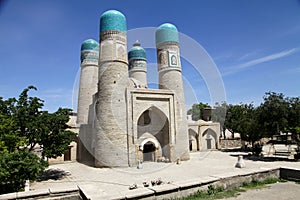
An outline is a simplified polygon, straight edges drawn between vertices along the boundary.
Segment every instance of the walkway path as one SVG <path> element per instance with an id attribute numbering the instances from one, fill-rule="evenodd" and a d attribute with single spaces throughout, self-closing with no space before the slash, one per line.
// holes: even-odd
<path id="1" fill-rule="evenodd" d="M 254 200 L 252 199 L 259 200 L 269 200 L 267 199 L 274 200 L 298 200 L 300 197 L 300 184 L 296 184 L 295 182 L 288 182 L 284 183 L 277 183 L 269 185 L 265 188 L 259 189 L 254 189 L 246 190 L 248 191 L 242 193 L 237 197 L 229 198 L 225 200 Z"/>
<path id="2" fill-rule="evenodd" d="M 149 182 L 152 180 L 158 180 L 159 178 L 164 182 L 169 182 L 174 183 L 186 180 L 200 179 L 217 175 L 232 173 L 232 174 L 252 171 L 256 169 L 271 168 L 282 166 L 300 168 L 300 162 L 288 162 L 280 161 L 268 162 L 245 160 L 246 168 L 240 169 L 234 167 L 237 160 L 237 156 L 232 156 L 233 153 L 227 153 L 217 151 L 203 152 L 191 153 L 191 160 L 183 162 L 178 165 L 174 163 L 143 163 L 143 169 L 131 168 L 119 168 L 115 169 L 105 168 L 94 168 L 77 162 L 52 165 L 48 168 L 53 169 L 59 169 L 70 173 L 61 180 L 50 180 L 39 182 L 32 184 L 31 189 L 36 190 L 43 189 L 68 188 L 73 188 L 78 185 L 91 197 L 94 199 L 110 199 L 121 195 L 128 192 L 130 184 L 131 185 L 136 183 L 143 193 L 143 182 Z"/>

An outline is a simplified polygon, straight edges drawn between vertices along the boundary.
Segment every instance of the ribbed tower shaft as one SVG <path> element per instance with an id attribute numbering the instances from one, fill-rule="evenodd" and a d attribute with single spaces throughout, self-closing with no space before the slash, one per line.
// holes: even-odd
<path id="1" fill-rule="evenodd" d="M 97 88 L 98 78 L 98 70 L 99 48 L 99 44 L 95 40 L 89 39 L 84 41 L 81 47 L 81 62 L 80 81 L 78 98 L 77 119 L 77 123 L 80 127 L 78 137 L 79 138 L 77 146 L 77 160 L 81 162 L 90 162 L 94 159 L 92 155 L 91 142 L 92 144 L 93 133 L 91 127 L 92 122 L 94 114 L 93 109 L 95 96 L 98 90 Z"/>
<path id="2" fill-rule="evenodd" d="M 168 23 L 166 28 L 161 26 L 156 33 L 157 60 L 158 60 L 159 87 L 159 89 L 165 89 L 173 91 L 175 95 L 175 117 L 176 121 L 175 142 L 174 146 L 176 159 L 186 160 L 190 159 L 189 158 L 188 129 L 187 124 L 185 103 L 182 77 L 180 55 L 178 39 L 178 34 L 177 30 L 175 26 Z M 173 27 L 176 31 L 172 30 L 168 30 L 170 25 L 173 30 Z"/>
<path id="3" fill-rule="evenodd" d="M 108 23 L 117 15 L 119 23 L 125 23 L 121 25 L 126 27 L 126 24 L 125 17 L 120 13 L 116 11 L 108 11 L 102 15 L 100 27 L 102 26 L 100 34 L 100 46 L 99 69 L 98 96 L 96 107 L 96 127 L 95 162 L 95 167 L 104 167 L 102 166 L 117 167 L 128 166 L 127 137 L 127 133 L 126 129 L 127 125 L 126 120 L 126 103 L 125 94 L 128 81 L 127 40 L 125 30 L 119 30 L 121 24 Z M 120 14 L 121 16 L 121 22 L 120 21 Z"/>
<path id="4" fill-rule="evenodd" d="M 98 73 L 98 69 L 99 47 L 98 42 L 95 41 L 90 39 L 91 40 L 87 40 L 82 44 L 81 57 L 81 62 L 80 81 L 78 98 L 77 117 L 77 124 L 79 125 L 88 123 L 89 113 L 89 108 L 93 103 L 93 97 L 97 92 Z"/>

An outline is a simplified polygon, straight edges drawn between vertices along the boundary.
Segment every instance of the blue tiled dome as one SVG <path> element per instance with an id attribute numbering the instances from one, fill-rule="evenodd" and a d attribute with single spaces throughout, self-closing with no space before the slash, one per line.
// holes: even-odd
<path id="1" fill-rule="evenodd" d="M 139 41 L 135 42 L 133 46 L 128 53 L 128 60 L 135 59 L 139 59 L 146 60 L 146 50 L 145 52 L 144 48 L 141 47 L 139 42 L 137 42 Z"/>
<path id="2" fill-rule="evenodd" d="M 178 31 L 175 25 L 169 23 L 165 23 L 158 27 L 158 29 L 156 31 L 156 44 L 169 41 L 174 42 L 179 42 L 178 33 Z"/>
<path id="3" fill-rule="evenodd" d="M 126 19 L 124 15 L 120 12 L 115 10 L 108 10 L 101 15 L 100 20 L 100 32 L 102 32 L 110 30 L 114 30 L 124 32 L 126 32 Z"/>
<path id="4" fill-rule="evenodd" d="M 81 51 L 85 51 L 90 50 L 99 51 L 99 43 L 96 41 L 92 39 L 88 39 L 84 41 L 81 46 Z"/>

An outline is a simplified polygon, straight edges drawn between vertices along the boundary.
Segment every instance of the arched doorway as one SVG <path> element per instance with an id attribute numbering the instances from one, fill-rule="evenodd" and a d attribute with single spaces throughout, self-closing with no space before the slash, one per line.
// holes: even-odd
<path id="1" fill-rule="evenodd" d="M 64 156 L 64 161 L 70 161 L 71 159 L 71 147 L 69 146 L 68 150 L 65 151 Z"/>
<path id="2" fill-rule="evenodd" d="M 190 128 L 188 131 L 189 135 L 189 147 L 190 151 L 199 151 L 199 146 L 198 135 L 194 130 Z"/>
<path id="3" fill-rule="evenodd" d="M 152 106 L 143 112 L 139 117 L 137 123 L 137 132 L 138 140 L 144 133 L 148 133 L 155 137 L 158 142 L 160 147 L 161 147 L 161 156 L 165 157 L 170 159 L 170 150 L 169 125 L 169 121 L 167 117 L 161 110 L 154 106 Z M 149 146 L 146 148 L 154 148 Z M 152 159 L 153 161 L 156 159 Z M 147 159 L 149 160 L 148 156 Z"/>
<path id="4" fill-rule="evenodd" d="M 146 161 L 154 161 L 156 160 L 155 155 L 156 148 L 154 144 L 150 141 L 148 141 L 148 142 L 144 144 L 143 149 L 143 159 L 144 163 Z"/>
<path id="5" fill-rule="evenodd" d="M 203 139 L 202 146 L 203 149 L 201 150 L 206 150 L 217 149 L 217 135 L 215 131 L 209 128 L 207 130 L 206 129 L 202 135 Z"/>
<path id="6" fill-rule="evenodd" d="M 208 151 L 210 149 L 212 149 L 212 140 L 209 135 L 208 135 L 206 139 L 207 147 Z"/>

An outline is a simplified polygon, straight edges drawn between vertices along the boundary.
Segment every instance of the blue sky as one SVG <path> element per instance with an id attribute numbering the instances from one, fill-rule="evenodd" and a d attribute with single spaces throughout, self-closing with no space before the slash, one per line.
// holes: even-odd
<path id="1" fill-rule="evenodd" d="M 226 93 L 226 101 L 233 104 L 253 102 L 255 105 L 259 105 L 265 92 L 271 91 L 283 93 L 288 96 L 300 96 L 300 0 L 275 0 L 271 1 L 251 0 L 199 0 L 138 1 L 70 0 L 9 0 L 0 2 L 0 65 L 1 69 L 0 78 L 0 96 L 5 98 L 16 96 L 28 85 L 35 85 L 38 89 L 37 93 L 32 91 L 31 95 L 36 95 L 45 100 L 45 109 L 54 111 L 59 107 L 73 107 L 73 88 L 80 65 L 80 47 L 82 42 L 88 38 L 99 39 L 99 18 L 104 11 L 111 9 L 119 10 L 127 17 L 127 30 L 144 27 L 156 27 L 163 23 L 168 22 L 175 24 L 180 32 L 194 39 L 204 48 L 213 60 L 221 73 Z M 198 101 L 211 103 L 210 93 L 204 80 L 189 70 L 189 63 L 182 60 L 184 76 L 192 86 Z M 149 63 L 156 63 L 155 49 L 148 49 L 147 54 Z M 188 106 L 192 104 L 195 99 L 188 96 L 187 101 Z M 129 49 L 132 44 L 128 44 Z"/>

